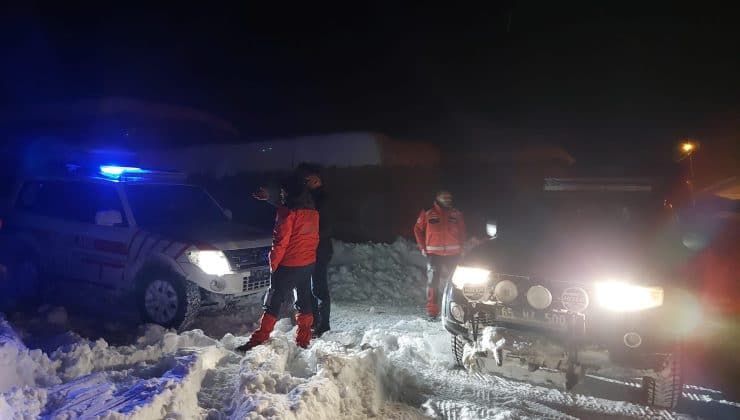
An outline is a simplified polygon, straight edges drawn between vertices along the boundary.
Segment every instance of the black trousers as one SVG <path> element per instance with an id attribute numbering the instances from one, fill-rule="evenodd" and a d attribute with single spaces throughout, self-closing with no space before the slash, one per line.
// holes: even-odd
<path id="1" fill-rule="evenodd" d="M 270 287 L 264 298 L 263 305 L 264 311 L 280 319 L 280 311 L 282 303 L 292 294 L 295 300 L 295 309 L 300 313 L 312 313 L 312 300 L 310 287 L 311 281 L 311 276 L 314 270 L 314 264 L 298 267 L 289 267 L 281 266 L 272 274 Z"/>
<path id="2" fill-rule="evenodd" d="M 311 287 L 313 300 L 314 328 L 317 329 L 328 330 L 330 327 L 330 311 L 331 301 L 328 283 L 328 266 L 333 254 L 331 239 L 321 240 L 317 249 L 317 259 L 311 281 Z"/>
<path id="3" fill-rule="evenodd" d="M 429 263 L 427 277 L 428 281 L 427 288 L 428 305 L 430 304 L 439 306 L 441 302 L 441 291 L 451 279 L 453 273 L 460 260 L 460 256 L 456 255 L 446 256 L 429 254 L 428 259 Z"/>

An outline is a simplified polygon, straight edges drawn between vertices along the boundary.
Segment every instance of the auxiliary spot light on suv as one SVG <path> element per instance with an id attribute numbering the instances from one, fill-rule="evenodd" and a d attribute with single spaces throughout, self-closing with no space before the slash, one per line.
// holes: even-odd
<path id="1" fill-rule="evenodd" d="M 623 282 L 613 281 L 603 281 L 595 284 L 597 302 L 604 308 L 608 310 L 622 312 L 638 311 L 658 307 L 663 304 L 664 292 L 662 287 L 648 287 L 638 286 Z"/>

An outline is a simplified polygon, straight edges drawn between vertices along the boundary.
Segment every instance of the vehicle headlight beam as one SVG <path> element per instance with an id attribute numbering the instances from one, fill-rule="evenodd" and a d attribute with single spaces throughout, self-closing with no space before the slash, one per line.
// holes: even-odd
<path id="1" fill-rule="evenodd" d="M 664 292 L 662 287 L 646 287 L 634 285 L 625 282 L 613 281 L 604 281 L 595 283 L 596 299 L 600 306 L 607 310 L 619 312 L 633 312 L 658 307 L 663 304 Z"/>
<path id="2" fill-rule="evenodd" d="M 225 255 L 222 251 L 212 250 L 191 251 L 188 255 L 190 262 L 199 267 L 204 272 L 209 275 L 216 275 L 221 276 L 227 274 L 231 274 L 232 272 L 229 262 Z"/>
<path id="3" fill-rule="evenodd" d="M 452 281 L 453 285 L 460 289 L 467 285 L 468 286 L 480 286 L 484 285 L 488 282 L 491 272 L 490 270 L 472 267 L 458 266 L 453 274 Z"/>

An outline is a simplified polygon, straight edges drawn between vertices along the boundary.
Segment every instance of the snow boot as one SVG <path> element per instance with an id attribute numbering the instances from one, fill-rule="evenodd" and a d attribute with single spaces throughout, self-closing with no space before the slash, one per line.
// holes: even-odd
<path id="1" fill-rule="evenodd" d="M 330 330 L 330 328 L 326 326 L 318 326 L 313 329 L 313 338 L 319 338 L 326 332 Z"/>
<path id="2" fill-rule="evenodd" d="M 261 318 L 259 329 L 254 332 L 247 343 L 234 349 L 239 352 L 245 352 L 250 350 L 254 347 L 263 343 L 268 339 L 278 319 L 272 315 L 265 312 Z"/>
<path id="3" fill-rule="evenodd" d="M 297 313 L 295 318 L 297 323 L 298 327 L 296 334 L 296 342 L 299 347 L 306 348 L 309 346 L 312 336 L 311 327 L 313 323 L 313 313 Z"/>

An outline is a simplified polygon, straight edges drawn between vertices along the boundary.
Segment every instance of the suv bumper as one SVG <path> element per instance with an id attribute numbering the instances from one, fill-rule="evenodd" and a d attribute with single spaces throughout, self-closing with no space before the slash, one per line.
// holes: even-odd
<path id="1" fill-rule="evenodd" d="M 207 275 L 197 267 L 193 266 L 186 268 L 187 279 L 197 284 L 202 288 L 211 293 L 222 295 L 244 296 L 262 292 L 267 290 L 270 286 L 270 270 L 269 266 L 256 267 L 221 276 L 211 275 Z"/>
<path id="2" fill-rule="evenodd" d="M 484 327 L 496 327 L 497 334 L 506 339 L 506 346 L 512 349 L 526 347 L 534 359 L 545 359 L 555 353 L 576 353 L 580 359 L 587 353 L 593 355 L 601 352 L 601 356 L 587 362 L 596 365 L 606 362 L 633 369 L 649 369 L 655 366 L 656 356 L 670 353 L 675 347 L 678 338 L 666 336 L 665 331 L 660 331 L 660 326 L 664 319 L 658 311 L 648 311 L 609 317 L 588 317 L 577 327 L 563 331 L 518 323 L 508 319 L 496 319 L 496 305 L 477 304 L 475 308 L 464 298 L 459 290 L 451 286 L 444 293 L 442 320 L 446 330 L 470 343 L 476 338 L 480 339 Z M 453 303 L 462 307 L 465 312 L 464 323 L 452 317 L 451 307 Z M 473 326 L 475 320 L 478 326 L 477 337 L 474 337 Z M 551 354 L 544 354 L 542 348 L 547 348 Z"/>

